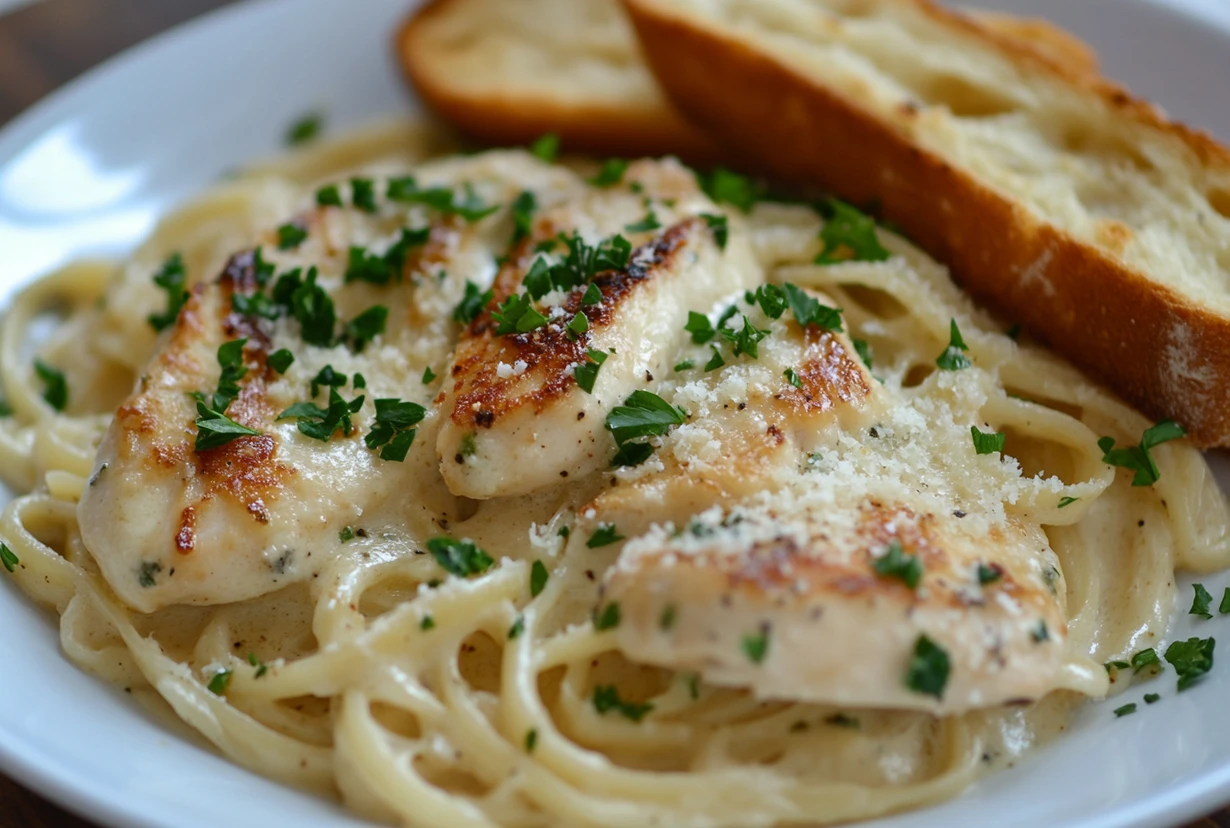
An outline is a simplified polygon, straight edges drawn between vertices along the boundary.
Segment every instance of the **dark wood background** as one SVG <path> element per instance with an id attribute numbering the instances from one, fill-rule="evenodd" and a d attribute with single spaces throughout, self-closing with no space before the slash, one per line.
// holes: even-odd
<path id="1" fill-rule="evenodd" d="M 237 0 L 43 0 L 0 18 L 0 126 L 47 94 L 119 51 L 178 23 Z M 93 828 L 92 824 L 70 815 L 0 774 L 0 828 Z M 1230 809 L 1196 824 L 1189 828 L 1230 828 Z"/>

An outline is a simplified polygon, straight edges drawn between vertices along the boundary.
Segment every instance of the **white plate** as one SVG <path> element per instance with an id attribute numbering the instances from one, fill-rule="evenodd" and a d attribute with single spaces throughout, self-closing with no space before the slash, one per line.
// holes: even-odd
<path id="1" fill-rule="evenodd" d="M 390 43 L 395 24 L 411 5 L 404 0 L 259 0 L 227 9 L 164 35 L 73 84 L 0 132 L 0 301 L 41 272 L 84 254 L 122 255 L 150 230 L 157 217 L 244 160 L 276 151 L 287 125 L 304 112 L 324 108 L 334 129 L 413 109 L 392 62 Z M 363 825 L 332 806 L 253 776 L 152 721 L 123 695 L 79 671 L 61 656 L 52 619 L 6 585 L 0 598 L 0 769 L 88 818 L 118 826 L 201 828 L 284 825 L 314 828 Z M 949 804 L 874 824 L 896 828 L 952 826 L 1155 826 L 1179 824 L 1230 800 L 1230 656 L 1223 652 L 1213 674 L 1197 687 L 1176 697 L 1172 673 L 1149 686 L 1165 698 L 1127 718 L 1114 720 L 1110 707 L 1139 699 L 1145 689 L 1083 710 L 1067 735 Z M 1045 16 L 1066 25 L 1098 47 L 1109 73 L 1166 106 L 1172 114 L 1230 139 L 1230 1 L 1214 0 L 982 0 L 977 4 Z M 1230 644 L 1230 618 L 1192 624 L 1184 615 L 1173 635 L 1220 635 Z M 1230 577 L 1202 578 L 1217 598 Z M 1192 593 L 1184 580 L 1179 610 L 1184 611 Z"/>

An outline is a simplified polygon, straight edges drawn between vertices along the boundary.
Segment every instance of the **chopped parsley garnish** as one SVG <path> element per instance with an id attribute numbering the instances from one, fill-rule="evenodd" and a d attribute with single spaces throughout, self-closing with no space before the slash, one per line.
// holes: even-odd
<path id="1" fill-rule="evenodd" d="M 723 367 L 726 363 L 719 349 L 716 346 L 710 345 L 712 355 L 710 359 L 703 368 L 706 373 Z"/>
<path id="2" fill-rule="evenodd" d="M 318 137 L 324 127 L 324 116 L 320 113 L 308 113 L 294 122 L 287 131 L 285 138 L 286 144 L 290 146 L 301 145 L 312 141 Z"/>
<path id="3" fill-rule="evenodd" d="M 284 374 L 294 362 L 295 358 L 292 352 L 285 348 L 283 348 L 274 352 L 267 357 L 267 365 L 279 374 Z"/>
<path id="4" fill-rule="evenodd" d="M 609 357 L 608 353 L 594 349 L 587 349 L 587 355 L 590 361 L 576 366 L 574 370 L 574 376 L 579 387 L 588 393 L 592 393 L 600 367 Z"/>
<path id="5" fill-rule="evenodd" d="M 68 400 L 68 390 L 66 378 L 62 372 L 37 358 L 34 363 L 35 373 L 44 385 L 43 398 L 55 411 L 62 411 L 66 408 Z"/>
<path id="6" fill-rule="evenodd" d="M 796 371 L 792 368 L 788 368 L 784 370 L 784 375 L 789 384 L 797 388 L 802 389 L 803 385 L 801 380 Z"/>
<path id="7" fill-rule="evenodd" d="M 590 282 L 601 273 L 612 270 L 621 271 L 627 266 L 632 250 L 631 243 L 621 235 L 615 235 L 592 246 L 587 244 L 580 235 L 575 232 L 571 235 L 558 237 L 568 248 L 567 254 L 556 264 L 548 266 L 542 258 L 537 258 L 523 281 L 528 292 L 536 299 L 540 298 L 552 289 L 567 291 L 588 283 L 582 304 L 597 304 L 602 298 L 600 289 Z"/>
<path id="8" fill-rule="evenodd" d="M 469 182 L 464 184 L 464 197 L 459 199 L 453 189 L 446 187 L 419 188 L 415 179 L 411 175 L 390 180 L 386 194 L 390 200 L 402 203 L 422 204 L 445 215 L 455 215 L 470 223 L 475 222 L 499 210 L 499 205 L 488 205 L 483 202 Z"/>
<path id="9" fill-rule="evenodd" d="M 433 617 L 430 614 L 423 617 L 420 622 L 420 629 L 423 631 L 429 631 L 435 628 L 436 624 Z"/>
<path id="10" fill-rule="evenodd" d="M 701 214 L 700 217 L 704 220 L 714 235 L 714 239 L 720 249 L 724 250 L 727 244 L 729 235 L 729 231 L 728 216 L 720 214 Z"/>
<path id="11" fill-rule="evenodd" d="M 674 372 L 680 372 L 689 370 L 695 367 L 695 361 L 689 358 L 677 363 L 673 367 Z"/>
<path id="12" fill-rule="evenodd" d="M 597 285 L 590 283 L 582 297 L 581 304 L 584 306 L 591 306 L 601 303 L 603 297 L 600 289 Z"/>
<path id="13" fill-rule="evenodd" d="M 716 331 L 707 316 L 694 311 L 689 311 L 688 320 L 683 329 L 690 333 L 694 344 L 703 344 L 710 341 L 716 335 Z"/>
<path id="14" fill-rule="evenodd" d="M 591 549 L 599 548 L 616 543 L 625 539 L 624 536 L 620 535 L 615 525 L 611 523 L 600 523 L 587 541 L 586 546 Z"/>
<path id="15" fill-rule="evenodd" d="M 144 561 L 139 564 L 137 572 L 139 585 L 144 588 L 153 588 L 156 584 L 156 576 L 162 572 L 163 568 L 159 562 Z"/>
<path id="16" fill-rule="evenodd" d="M 1138 709 L 1136 703 L 1129 703 L 1112 710 L 1116 718 L 1132 714 Z"/>
<path id="17" fill-rule="evenodd" d="M 297 429 L 306 436 L 327 443 L 340 428 L 344 436 L 349 437 L 354 429 L 351 417 L 362 407 L 366 397 L 360 396 L 350 402 L 346 402 L 340 395 L 336 388 L 330 388 L 328 409 L 323 409 L 311 402 L 296 403 L 281 413 L 277 419 L 297 419 Z"/>
<path id="18" fill-rule="evenodd" d="M 365 443 L 370 450 L 381 448 L 380 459 L 396 462 L 403 462 L 415 438 L 416 432 L 415 426 L 425 417 L 426 410 L 422 405 L 393 398 L 375 400 L 375 423 L 365 438 Z"/>
<path id="19" fill-rule="evenodd" d="M 1006 439 L 1006 434 L 1001 432 L 983 433 L 975 426 L 971 426 L 971 433 L 976 454 L 981 455 L 999 453 L 1003 451 Z"/>
<path id="20" fill-rule="evenodd" d="M 325 207 L 343 207 L 343 202 L 340 193 L 339 188 L 336 184 L 331 184 L 318 189 L 315 195 L 315 199 L 318 206 Z"/>
<path id="21" fill-rule="evenodd" d="M 1211 637 L 1204 639 L 1193 637 L 1185 641 L 1176 641 L 1170 644 L 1165 653 L 1165 659 L 1172 665 L 1179 677 L 1178 691 L 1182 692 L 1192 686 L 1212 669 L 1215 639 Z"/>
<path id="22" fill-rule="evenodd" d="M 1186 433 L 1183 428 L 1173 421 L 1166 419 L 1145 430 L 1138 446 L 1115 448 L 1115 440 L 1110 437 L 1104 437 L 1098 440 L 1098 446 L 1104 453 L 1103 462 L 1135 472 L 1132 486 L 1150 486 L 1160 478 L 1160 473 L 1150 453 L 1150 449 L 1162 443 L 1184 437 Z"/>
<path id="23" fill-rule="evenodd" d="M 1144 695 L 1143 699 L 1146 704 L 1152 704 L 1160 700 L 1160 694 L 1152 693 Z"/>
<path id="24" fill-rule="evenodd" d="M 431 367 L 427 365 L 422 376 L 422 384 L 426 385 L 432 383 L 437 377 L 437 376 Z"/>
<path id="25" fill-rule="evenodd" d="M 758 360 L 758 343 L 770 334 L 767 329 L 759 329 L 754 326 L 746 315 L 742 315 L 742 325 L 737 331 L 727 327 L 721 327 L 718 331 L 722 337 L 733 344 L 733 351 L 735 356 L 746 355 Z"/>
<path id="26" fill-rule="evenodd" d="M 869 370 L 873 368 L 873 355 L 869 343 L 864 339 L 852 339 L 852 344 L 856 352 L 865 365 Z"/>
<path id="27" fill-rule="evenodd" d="M 664 631 L 668 631 L 673 628 L 677 619 L 677 609 L 676 605 L 672 603 L 664 607 L 659 619 L 659 627 Z"/>
<path id="28" fill-rule="evenodd" d="M 604 161 L 597 175 L 588 181 L 596 187 L 610 187 L 618 184 L 622 181 L 629 164 L 628 160 L 612 158 Z"/>
<path id="29" fill-rule="evenodd" d="M 744 636 L 741 641 L 741 649 L 752 663 L 761 664 L 767 655 L 770 643 L 770 629 L 766 626 L 755 635 Z"/>
<path id="30" fill-rule="evenodd" d="M 260 432 L 237 423 L 218 411 L 207 407 L 204 403 L 197 402 L 198 417 L 195 422 L 198 430 L 193 449 L 199 452 L 219 447 L 241 437 L 252 436 L 260 436 Z"/>
<path id="31" fill-rule="evenodd" d="M 700 675 L 696 673 L 688 673 L 684 679 L 688 688 L 689 696 L 692 700 L 697 700 L 700 696 Z"/>
<path id="32" fill-rule="evenodd" d="M 523 616 L 518 615 L 514 622 L 510 627 L 507 633 L 508 640 L 514 640 L 519 637 L 524 631 L 525 624 Z"/>
<path id="33" fill-rule="evenodd" d="M 371 179 L 363 178 L 354 178 L 350 180 L 351 190 L 351 202 L 354 207 L 368 213 L 377 213 L 377 208 L 374 184 Z"/>
<path id="34" fill-rule="evenodd" d="M 884 554 L 874 559 L 872 567 L 876 574 L 886 578 L 895 578 L 902 581 L 909 589 L 916 589 L 923 576 L 924 568 L 920 556 L 905 553 L 901 543 L 895 539 L 889 542 L 887 550 Z"/>
<path id="35" fill-rule="evenodd" d="M 1049 631 L 1044 620 L 1039 620 L 1038 625 L 1030 632 L 1032 640 L 1036 643 L 1042 643 L 1050 639 Z"/>
<path id="36" fill-rule="evenodd" d="M 477 285 L 467 279 L 465 286 L 463 298 L 453 311 L 453 319 L 462 325 L 471 323 L 494 298 L 494 290 L 481 291 Z"/>
<path id="37" fill-rule="evenodd" d="M 832 264 L 848 261 L 881 261 L 889 259 L 891 253 L 880 244 L 875 231 L 875 220 L 851 205 L 836 199 L 829 199 L 826 205 L 830 214 L 819 236 L 825 246 L 815 260 L 815 264 Z"/>
<path id="38" fill-rule="evenodd" d="M 1003 576 L 1003 569 L 997 564 L 987 564 L 979 562 L 976 572 L 979 584 L 985 586 L 1000 580 Z"/>
<path id="39" fill-rule="evenodd" d="M 339 541 L 344 544 L 348 542 L 354 538 L 355 534 L 353 530 L 350 526 L 345 526 L 339 532 Z"/>
<path id="40" fill-rule="evenodd" d="M 589 324 L 588 319 L 583 312 L 578 311 L 571 321 L 567 324 L 566 328 L 573 339 L 578 338 L 589 330 Z"/>
<path id="41" fill-rule="evenodd" d="M 153 277 L 153 283 L 167 294 L 167 306 L 165 312 L 152 314 L 147 317 L 148 323 L 159 333 L 174 324 L 189 297 L 186 287 L 186 271 L 180 253 L 173 253 L 163 264 L 160 270 Z"/>
<path id="42" fill-rule="evenodd" d="M 220 696 L 225 695 L 231 681 L 233 674 L 231 670 L 223 669 L 213 674 L 207 685 L 207 689 L 215 695 Z"/>
<path id="43" fill-rule="evenodd" d="M 700 186 L 707 195 L 716 202 L 730 204 L 747 213 L 763 194 L 763 189 L 749 178 L 722 167 L 718 167 L 706 175 L 698 175 Z"/>
<path id="44" fill-rule="evenodd" d="M 4 543 L 0 541 L 0 562 L 7 571 L 11 573 L 15 571 L 20 562 L 18 556 Z"/>
<path id="45" fill-rule="evenodd" d="M 538 734 L 536 729 L 531 729 L 527 731 L 525 738 L 525 749 L 527 753 L 533 753 L 537 742 Z"/>
<path id="46" fill-rule="evenodd" d="M 789 305 L 785 292 L 774 284 L 764 284 L 748 297 L 749 303 L 753 302 L 759 305 L 763 312 L 772 319 L 779 319 Z"/>
<path id="47" fill-rule="evenodd" d="M 308 233 L 306 229 L 295 223 L 288 223 L 277 227 L 278 245 L 279 249 L 284 251 L 294 249 L 300 246 L 304 240 L 308 237 Z"/>
<path id="48" fill-rule="evenodd" d="M 346 325 L 346 338 L 356 352 L 362 352 L 368 343 L 377 336 L 383 334 L 386 328 L 389 311 L 388 307 L 381 305 L 377 305 L 366 310 Z"/>
<path id="49" fill-rule="evenodd" d="M 1160 660 L 1154 648 L 1148 648 L 1134 654 L 1131 658 L 1130 663 L 1124 666 L 1133 668 L 1134 672 L 1138 672 L 1146 667 L 1153 666 L 1160 668 Z"/>
<path id="50" fill-rule="evenodd" d="M 827 716 L 824 723 L 834 726 L 852 729 L 861 729 L 861 722 L 857 719 L 841 712 Z"/>
<path id="51" fill-rule="evenodd" d="M 1219 605 L 1219 614 L 1230 614 L 1230 586 L 1224 590 L 1223 596 Z"/>
<path id="52" fill-rule="evenodd" d="M 594 706 L 597 712 L 604 715 L 611 710 L 615 710 L 625 717 L 635 722 L 640 722 L 645 715 L 652 711 L 653 706 L 650 702 L 636 703 L 623 701 L 615 685 L 600 685 L 595 687 L 593 701 Z"/>
<path id="53" fill-rule="evenodd" d="M 441 567 L 450 573 L 459 577 L 466 577 L 481 574 L 494 566 L 494 560 L 470 540 L 457 540 L 444 536 L 430 539 L 427 544 L 429 553 L 434 557 Z"/>
<path id="54" fill-rule="evenodd" d="M 631 442 L 641 438 L 665 435 L 671 426 L 684 424 L 687 415 L 683 409 L 669 404 L 659 396 L 651 392 L 639 390 L 633 392 L 625 401 L 623 405 L 615 407 L 607 416 L 605 427 L 612 433 L 619 450 L 612 462 L 613 466 L 622 465 L 635 466 L 647 459 L 654 449 L 648 444 Z"/>
<path id="55" fill-rule="evenodd" d="M 353 379 L 353 388 L 357 390 L 366 388 L 367 386 L 366 379 L 362 373 L 356 372 Z"/>
<path id="56" fill-rule="evenodd" d="M 254 678 L 257 679 L 261 678 L 268 673 L 268 665 L 261 660 L 255 653 L 250 652 L 247 659 L 249 664 L 256 668 Z"/>
<path id="57" fill-rule="evenodd" d="M 349 380 L 347 375 L 336 371 L 331 364 L 327 364 L 315 376 L 311 382 L 311 396 L 314 397 L 318 394 L 321 387 L 332 388 L 340 388 L 345 386 Z"/>
<path id="58" fill-rule="evenodd" d="M 553 163 L 556 159 L 558 155 L 560 147 L 560 137 L 555 133 L 548 133 L 541 136 L 530 145 L 529 150 L 534 156 L 547 163 Z"/>
<path id="59" fill-rule="evenodd" d="M 291 312 L 300 325 L 302 338 L 309 344 L 327 347 L 333 343 L 336 318 L 333 301 L 326 291 L 316 284 L 318 274 L 316 268 L 312 267 L 308 271 L 306 280 L 295 286 L 290 298 Z"/>
<path id="60" fill-rule="evenodd" d="M 536 197 L 532 191 L 527 190 L 521 192 L 513 202 L 511 207 L 514 226 L 514 232 L 511 240 L 514 245 L 531 234 L 534 213 L 537 208 Z"/>
<path id="61" fill-rule="evenodd" d="M 510 296 L 492 312 L 492 318 L 499 324 L 494 334 L 498 336 L 519 333 L 524 334 L 545 326 L 548 321 L 547 317 L 533 307 L 530 294 L 517 293 Z"/>
<path id="62" fill-rule="evenodd" d="M 1210 607 L 1212 596 L 1201 583 L 1193 584 L 1194 594 L 1194 599 L 1188 614 L 1199 616 L 1207 620 L 1213 617 Z"/>
<path id="63" fill-rule="evenodd" d="M 549 574 L 547 569 L 541 560 L 535 560 L 531 567 L 530 578 L 530 591 L 532 597 L 537 597 L 544 589 L 549 579 Z"/>
<path id="64" fill-rule="evenodd" d="M 604 631 L 613 629 L 619 626 L 621 619 L 621 611 L 619 602 L 611 602 L 605 607 L 602 612 L 595 615 L 594 622 L 594 627 L 596 631 Z"/>
<path id="65" fill-rule="evenodd" d="M 919 635 L 906 672 L 905 684 L 911 691 L 941 699 L 948 680 L 950 667 L 948 655 L 945 650 L 934 643 L 925 635 Z"/>
<path id="66" fill-rule="evenodd" d="M 840 314 L 842 310 L 823 305 L 817 300 L 798 287 L 790 283 L 784 283 L 782 289 L 792 312 L 799 325 L 804 327 L 810 324 L 814 324 L 821 328 L 839 333 L 843 331 Z"/>
<path id="67" fill-rule="evenodd" d="M 633 233 L 654 231 L 663 227 L 654 212 L 651 208 L 643 219 L 635 223 L 629 224 L 624 227 L 625 231 Z"/>
<path id="68" fill-rule="evenodd" d="M 1064 508 L 1080 500 L 1080 497 L 1065 496 L 1060 499 L 1058 503 L 1058 508 Z"/>
<path id="69" fill-rule="evenodd" d="M 243 352 L 247 338 L 226 342 L 218 348 L 216 356 L 221 369 L 217 389 L 213 395 L 207 398 L 204 394 L 195 394 L 198 416 L 195 422 L 198 430 L 193 448 L 198 452 L 218 447 L 244 436 L 259 436 L 260 432 L 237 423 L 226 416 L 227 407 L 238 397 L 240 391 L 239 382 L 247 373 Z"/>
<path id="70" fill-rule="evenodd" d="M 953 371 L 965 369 L 971 367 L 972 362 L 965 354 L 968 350 L 957 325 L 955 319 L 950 319 L 950 340 L 949 344 L 942 354 L 935 360 L 937 365 L 941 370 Z"/>

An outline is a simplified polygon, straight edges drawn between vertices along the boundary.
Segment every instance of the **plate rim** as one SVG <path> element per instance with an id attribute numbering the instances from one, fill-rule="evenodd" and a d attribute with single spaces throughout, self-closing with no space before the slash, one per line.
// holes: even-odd
<path id="1" fill-rule="evenodd" d="M 241 0 L 197 15 L 117 52 L 35 102 L 0 128 L 0 164 L 7 163 L 58 122 L 72 115 L 74 101 L 94 87 L 105 87 L 130 66 L 147 60 L 186 37 L 208 37 L 207 31 L 271 7 L 293 5 L 297 0 Z M 135 828 L 166 828 L 170 824 L 142 807 L 145 800 L 117 797 L 114 790 L 98 783 L 94 777 L 68 772 L 53 752 L 35 742 L 0 739 L 0 772 L 55 805 L 87 821 L 110 826 L 131 826 Z M 1080 828 L 1163 828 L 1184 824 L 1230 804 L 1230 760 L 1143 799 L 1118 803 L 1099 816 L 1079 822 Z M 1215 0 L 1133 0 L 1136 4 L 1218 30 L 1230 49 L 1230 8 L 1217 8 Z M 55 617 L 21 593 L 18 598 L 46 618 L 54 632 Z M 104 693 L 119 692 L 101 679 L 82 671 Z M 894 817 L 871 820 L 871 825 L 891 826 Z M 232 761 L 212 750 L 213 757 L 233 765 Z M 66 659 L 55 635 L 57 657 Z M 258 773 L 240 768 L 245 774 L 264 780 Z M 179 740 L 180 736 L 167 730 L 167 738 Z M 407 13 L 419 0 L 408 0 Z M 320 799 L 321 808 L 329 808 L 328 801 Z M 1035 759 L 1048 745 L 1031 754 Z M 931 810 L 926 806 L 914 812 Z"/>

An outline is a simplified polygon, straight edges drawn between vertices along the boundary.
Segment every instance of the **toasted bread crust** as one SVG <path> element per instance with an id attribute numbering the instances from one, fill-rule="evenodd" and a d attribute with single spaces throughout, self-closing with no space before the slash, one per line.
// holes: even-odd
<path id="1" fill-rule="evenodd" d="M 687 116 L 784 180 L 802 180 L 822 186 L 855 203 L 877 203 L 914 241 L 952 269 L 953 276 L 972 295 L 1014 321 L 1153 417 L 1175 417 L 1202 446 L 1230 445 L 1230 319 L 1201 306 L 1044 220 L 912 140 L 903 129 L 764 53 L 664 10 L 652 0 L 624 0 L 655 74 L 674 102 Z M 1230 169 L 1230 153 L 1206 134 L 1166 120 L 1155 107 L 1098 76 L 1056 61 L 1016 40 L 924 0 L 916 0 L 929 16 L 987 42 L 1030 70 L 1050 74 L 1108 105 L 1117 116 L 1174 136 L 1208 167 Z"/>
<path id="2" fill-rule="evenodd" d="M 523 90 L 500 90 L 495 78 L 489 91 L 478 93 L 454 85 L 431 51 L 430 42 L 439 20 L 461 12 L 461 0 L 431 0 L 401 26 L 396 38 L 396 51 L 409 81 L 432 110 L 465 133 L 482 142 L 499 145 L 526 144 L 547 133 L 557 133 L 566 151 L 627 157 L 677 155 L 692 164 L 709 166 L 721 158 L 716 143 L 687 123 L 664 99 L 646 99 L 635 104 L 610 102 L 595 94 L 591 103 L 580 105 L 553 97 L 548 88 L 535 95 Z"/>

